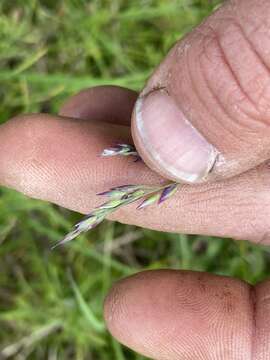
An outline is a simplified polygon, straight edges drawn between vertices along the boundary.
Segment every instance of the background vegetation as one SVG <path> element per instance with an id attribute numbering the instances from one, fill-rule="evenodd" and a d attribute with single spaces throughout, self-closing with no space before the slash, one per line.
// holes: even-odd
<path id="1" fill-rule="evenodd" d="M 45 202 L 29 199 L 13 191 L 2 188 L 0 192 L 0 358 L 31 359 L 48 359 L 143 360 L 144 358 L 129 351 L 112 339 L 105 329 L 102 317 L 102 305 L 105 294 L 115 280 L 141 270 L 164 267 L 199 270 L 238 277 L 253 283 L 269 276 L 269 254 L 266 248 L 253 246 L 248 243 L 177 234 L 165 234 L 108 222 L 66 247 L 54 252 L 50 252 L 50 243 L 60 239 L 80 216 Z M 4 122 L 16 113 L 41 111 L 56 112 L 61 102 L 68 96 L 83 88 L 101 84 L 117 84 L 139 90 L 150 73 L 166 53 L 175 40 L 182 36 L 212 11 L 218 3 L 210 0 L 109 0 L 0 0 L 0 121 Z"/>

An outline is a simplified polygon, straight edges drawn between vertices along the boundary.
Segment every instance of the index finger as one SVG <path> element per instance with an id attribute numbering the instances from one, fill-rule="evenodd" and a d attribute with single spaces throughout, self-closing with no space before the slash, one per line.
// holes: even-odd
<path id="1" fill-rule="evenodd" d="M 0 183 L 13 188 L 33 197 L 53 202 L 65 207 L 84 213 L 89 213 L 98 203 L 105 202 L 95 194 L 109 188 L 125 184 L 156 184 L 164 180 L 151 171 L 141 162 L 134 163 L 130 158 L 100 158 L 100 152 L 118 141 L 131 142 L 130 129 L 124 126 L 83 121 L 46 115 L 26 115 L 10 121 L 0 127 Z M 136 210 L 136 204 L 130 205 L 117 211 L 112 218 L 121 222 L 133 224 L 164 231 L 205 234 L 268 242 L 270 204 L 269 200 L 270 186 L 269 168 L 266 164 L 240 176 L 217 183 L 198 185 L 181 185 L 175 196 L 163 204 L 142 210 Z"/>

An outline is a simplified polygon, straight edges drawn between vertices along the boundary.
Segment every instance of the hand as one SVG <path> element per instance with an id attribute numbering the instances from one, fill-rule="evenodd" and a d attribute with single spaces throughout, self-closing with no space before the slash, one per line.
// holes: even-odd
<path id="1" fill-rule="evenodd" d="M 151 168 L 168 177 L 192 183 L 181 187 L 176 196 L 163 205 L 140 212 L 132 205 L 113 216 L 119 221 L 166 231 L 207 234 L 247 239 L 251 241 L 269 243 L 269 217 L 270 169 L 266 162 L 270 157 L 270 118 L 269 105 L 270 95 L 269 56 L 270 4 L 268 0 L 239 0 L 226 3 L 221 9 L 174 47 L 149 81 L 133 113 L 133 138 L 144 160 Z M 238 280 L 201 273 L 163 270 L 142 273 L 115 284 L 105 303 L 105 318 L 112 334 L 123 343 L 137 351 L 152 358 L 168 360 L 189 359 L 268 359 L 270 355 L 270 333 L 269 316 L 270 281 L 253 287 Z M 0 127 L 0 183 L 33 197 L 48 200 L 71 209 L 87 213 L 96 205 L 96 193 L 112 186 L 131 183 L 155 183 L 161 179 L 141 162 L 134 163 L 124 158 L 102 159 L 97 154 L 117 140 L 131 143 L 130 118 L 137 94 L 129 90 L 113 87 L 101 87 L 84 91 L 68 100 L 57 116 L 41 114 L 19 116 Z"/>

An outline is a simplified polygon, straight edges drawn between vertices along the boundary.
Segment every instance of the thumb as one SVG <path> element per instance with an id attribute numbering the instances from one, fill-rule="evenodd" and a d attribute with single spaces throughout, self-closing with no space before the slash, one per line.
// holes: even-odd
<path id="1" fill-rule="evenodd" d="M 173 180 L 194 183 L 234 176 L 256 166 L 270 158 L 270 36 L 270 0 L 231 0 L 221 7 L 202 24 L 181 41 L 176 44 L 149 80 L 135 106 L 132 123 L 133 138 L 140 155 L 150 167 L 164 176 Z"/>

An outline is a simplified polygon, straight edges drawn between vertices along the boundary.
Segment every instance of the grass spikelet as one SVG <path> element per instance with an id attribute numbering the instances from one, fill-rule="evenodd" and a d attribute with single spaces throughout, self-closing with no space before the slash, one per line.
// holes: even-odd
<path id="1" fill-rule="evenodd" d="M 120 155 L 124 156 L 128 156 L 132 155 L 138 157 L 138 154 L 134 146 L 126 144 L 118 144 L 114 147 L 104 149 L 101 155 L 104 157 L 118 156 Z"/>
<path id="2" fill-rule="evenodd" d="M 160 193 L 156 193 L 156 194 L 150 196 L 141 202 L 141 204 L 136 208 L 138 209 L 142 209 L 147 207 L 155 203 L 159 200 L 160 196 Z"/>
<path id="3" fill-rule="evenodd" d="M 178 186 L 178 184 L 177 183 L 173 183 L 168 186 L 164 188 L 161 194 L 158 202 L 159 204 L 163 202 L 171 197 L 176 193 Z"/>

